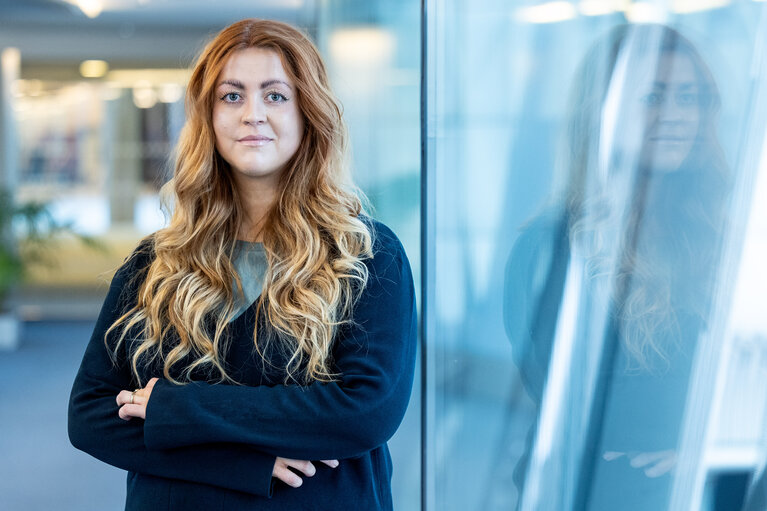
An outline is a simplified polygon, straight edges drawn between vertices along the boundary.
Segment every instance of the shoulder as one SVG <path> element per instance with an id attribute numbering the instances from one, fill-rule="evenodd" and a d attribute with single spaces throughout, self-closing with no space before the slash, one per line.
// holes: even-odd
<path id="1" fill-rule="evenodd" d="M 511 301 L 515 303 L 531 298 L 541 291 L 546 281 L 548 274 L 556 260 L 566 259 L 569 253 L 568 228 L 567 216 L 561 212 L 547 211 L 528 222 L 522 229 L 514 243 L 506 263 L 504 281 L 504 296 L 506 301 Z"/>
<path id="2" fill-rule="evenodd" d="M 549 249 L 560 241 L 563 236 L 567 236 L 566 226 L 567 222 L 567 216 L 564 212 L 557 210 L 547 210 L 527 222 L 521 229 L 518 237 L 515 243 L 515 248 L 524 251 L 537 251 L 543 249 Z"/>
<path id="3" fill-rule="evenodd" d="M 406 253 L 401 242 L 395 233 L 385 224 L 375 219 L 365 216 L 359 217 L 370 231 L 372 242 L 373 261 L 390 261 L 394 259 L 407 261 Z"/>
<path id="4" fill-rule="evenodd" d="M 523 226 L 512 248 L 507 264 L 506 271 L 522 270 L 526 273 L 530 271 L 530 265 L 541 266 L 548 266 L 547 262 L 555 251 L 562 249 L 562 245 L 568 243 L 567 215 L 559 211 L 547 211 L 531 220 Z"/>
<path id="5" fill-rule="evenodd" d="M 377 220 L 365 216 L 360 218 L 369 229 L 372 239 L 372 247 L 373 257 L 364 261 L 370 273 L 370 277 L 377 279 L 383 278 L 400 281 L 404 279 L 412 279 L 410 264 L 405 249 L 396 234 L 385 224 Z"/>
<path id="6" fill-rule="evenodd" d="M 124 287 L 127 285 L 134 284 L 136 280 L 143 280 L 146 271 L 155 259 L 155 252 L 154 248 L 155 234 L 153 233 L 140 240 L 136 247 L 125 259 L 115 274 L 112 283 Z"/>

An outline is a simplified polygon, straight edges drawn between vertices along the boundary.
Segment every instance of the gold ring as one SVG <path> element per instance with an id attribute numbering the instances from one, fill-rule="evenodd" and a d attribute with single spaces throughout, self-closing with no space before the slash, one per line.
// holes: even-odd
<path id="1" fill-rule="evenodd" d="M 134 400 L 136 391 L 132 391 L 131 394 L 130 404 L 134 404 Z"/>

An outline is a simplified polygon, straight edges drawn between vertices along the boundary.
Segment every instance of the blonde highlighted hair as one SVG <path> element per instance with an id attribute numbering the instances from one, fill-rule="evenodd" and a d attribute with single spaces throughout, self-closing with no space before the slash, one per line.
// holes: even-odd
<path id="1" fill-rule="evenodd" d="M 613 306 L 630 369 L 642 371 L 664 370 L 673 352 L 679 349 L 680 327 L 678 313 L 682 312 L 705 322 L 720 237 L 724 229 L 725 208 L 730 179 L 729 172 L 716 133 L 716 121 L 720 106 L 719 91 L 708 66 L 692 43 L 673 28 L 652 24 L 633 24 L 618 26 L 593 46 L 576 74 L 570 101 L 563 171 L 569 174 L 559 181 L 567 186 L 562 195 L 568 217 L 570 243 L 587 258 L 587 269 L 592 277 L 608 275 L 615 262 L 609 252 L 609 242 L 619 244 L 617 267 L 613 275 L 615 286 Z M 602 116 L 611 86 L 625 79 L 629 88 L 635 85 L 622 73 L 635 71 L 636 64 L 621 68 L 620 59 L 681 54 L 688 57 L 693 67 L 698 91 L 700 120 L 695 144 L 679 167 L 661 178 L 642 168 L 639 161 L 622 161 L 623 154 L 602 160 L 600 153 L 603 131 L 616 129 L 604 126 Z M 614 204 L 616 175 L 630 173 L 633 193 L 628 204 Z M 626 207 L 628 212 L 620 225 L 621 207 Z M 658 190 L 650 190 L 650 180 Z"/>
<path id="2" fill-rule="evenodd" d="M 276 342 L 287 355 L 286 377 L 300 383 L 335 380 L 331 355 L 334 336 L 342 325 L 351 321 L 352 308 L 369 278 L 364 260 L 372 256 L 372 228 L 360 218 L 363 208 L 360 192 L 350 183 L 345 170 L 346 134 L 340 107 L 330 89 L 325 67 L 316 47 L 303 33 L 284 23 L 247 18 L 223 29 L 203 51 L 194 68 L 186 92 L 186 123 L 179 138 L 173 179 L 165 186 L 174 203 L 169 225 L 152 236 L 154 258 L 139 289 L 136 304 L 109 328 L 119 333 L 114 353 L 129 336 L 139 338 L 130 345 L 131 366 L 137 381 L 141 364 L 161 362 L 164 377 L 178 383 L 190 381 L 193 371 L 204 370 L 217 375 L 221 381 L 233 382 L 224 365 L 227 337 L 224 330 L 234 316 L 236 294 L 242 287 L 231 261 L 244 213 L 229 164 L 216 152 L 212 120 L 216 86 L 225 63 L 234 52 L 253 47 L 275 51 L 294 86 L 299 107 L 304 119 L 304 133 L 298 149 L 281 173 L 278 193 L 261 232 L 269 268 L 257 307 L 272 328 L 270 335 L 261 336 L 256 328 L 254 342 L 262 356 L 267 343 Z"/>

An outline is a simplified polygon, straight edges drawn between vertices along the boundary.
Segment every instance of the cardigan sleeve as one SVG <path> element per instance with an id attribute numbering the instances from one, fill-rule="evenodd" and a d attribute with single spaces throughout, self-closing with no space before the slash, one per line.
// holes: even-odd
<path id="1" fill-rule="evenodd" d="M 361 455 L 385 443 L 394 433 L 402 420 L 409 400 L 413 379 L 417 333 L 414 286 L 410 267 L 402 245 L 393 233 L 381 224 L 376 224 L 374 257 L 366 261 L 369 272 L 368 282 L 354 309 L 352 326 L 344 329 L 337 339 L 334 351 L 335 366 L 342 376 L 340 381 L 329 383 L 314 383 L 306 386 L 288 385 L 250 387 L 196 382 L 181 386 L 163 380 L 157 381 L 148 404 L 144 432 L 146 445 L 151 449 L 177 448 L 214 442 L 231 442 L 250 445 L 270 454 L 301 459 L 342 459 Z"/>
<path id="2" fill-rule="evenodd" d="M 249 446 L 220 443 L 210 443 L 175 449 L 146 449 L 142 419 L 126 421 L 119 418 L 116 397 L 119 392 L 136 386 L 127 362 L 122 356 L 113 364 L 104 340 L 106 330 L 126 309 L 128 303 L 135 300 L 137 288 L 135 275 L 148 262 L 143 246 L 118 271 L 114 277 L 73 385 L 69 402 L 68 429 L 70 440 L 75 447 L 111 465 L 125 470 L 162 477 L 206 484 L 267 497 L 271 496 L 274 457 Z"/>

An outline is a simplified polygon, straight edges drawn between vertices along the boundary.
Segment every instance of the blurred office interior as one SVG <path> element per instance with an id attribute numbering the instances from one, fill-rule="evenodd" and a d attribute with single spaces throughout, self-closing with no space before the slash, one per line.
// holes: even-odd
<path id="1" fill-rule="evenodd" d="M 416 383 L 404 423 L 390 443 L 394 464 L 394 501 L 396 510 L 765 510 L 767 447 L 767 168 L 767 2 L 752 0 L 228 0 L 0 0 L 0 187 L 5 191 L 3 208 L 43 203 L 53 223 L 69 228 L 47 246 L 45 263 L 30 265 L 0 304 L 0 332 L 10 316 L 18 327 L 18 341 L 0 337 L 0 453 L 0 508 L 20 511 L 120 509 L 125 497 L 125 474 L 72 448 L 65 432 L 68 393 L 112 273 L 142 237 L 164 226 L 158 191 L 168 177 L 174 143 L 184 120 L 183 94 L 191 63 L 206 41 L 231 22 L 248 17 L 275 18 L 304 28 L 323 53 L 349 129 L 354 177 L 371 200 L 374 215 L 400 235 L 415 273 L 422 327 Z M 2 241 L 18 251 L 30 231 L 18 221 L 0 225 Z M 83 243 L 77 234 L 97 240 L 98 249 Z M 651 132 L 657 116 L 664 132 Z"/>

